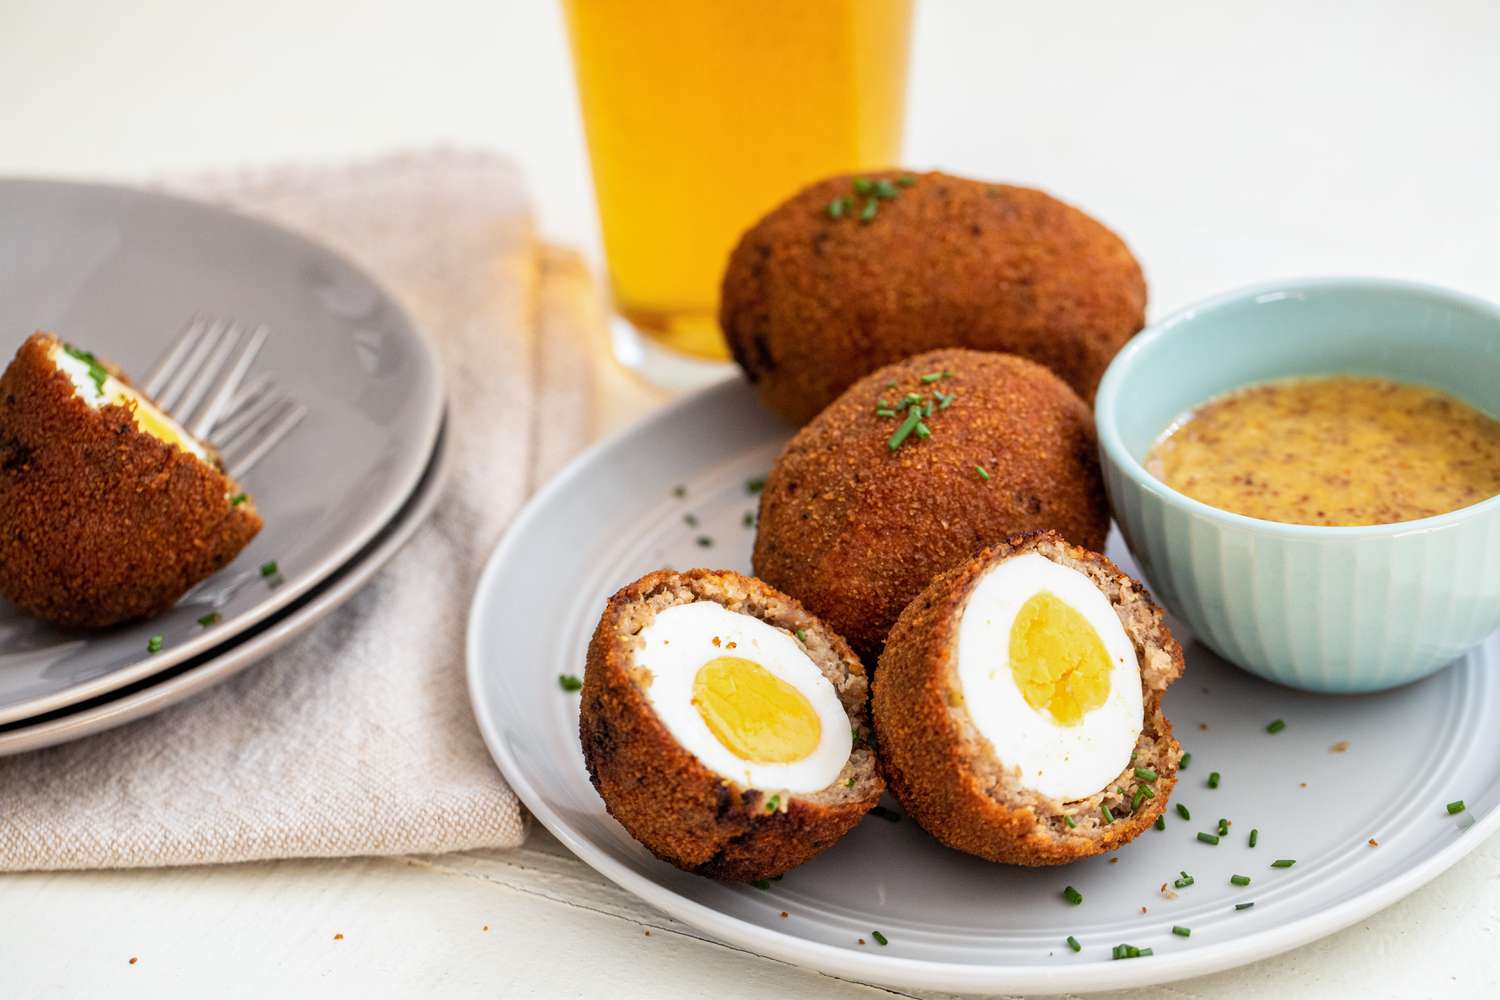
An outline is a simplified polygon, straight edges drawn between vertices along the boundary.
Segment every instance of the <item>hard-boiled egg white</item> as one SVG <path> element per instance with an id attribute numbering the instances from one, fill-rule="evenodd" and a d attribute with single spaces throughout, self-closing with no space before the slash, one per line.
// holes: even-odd
<path id="1" fill-rule="evenodd" d="M 1142 730 L 1143 708 L 1139 667 L 1134 648 L 1108 599 L 1085 574 L 1032 552 L 1009 559 L 988 570 L 977 582 L 962 613 L 958 631 L 958 674 L 969 715 L 1004 767 L 1019 768 L 1022 785 L 1061 802 L 1085 798 L 1101 791 L 1127 767 Z"/>
<path id="2" fill-rule="evenodd" d="M 137 429 L 169 444 L 176 446 L 204 461 L 208 460 L 206 450 L 173 419 L 133 389 L 112 375 L 87 353 L 60 344 L 52 350 L 53 364 L 73 382 L 76 395 L 94 409 L 114 404 L 124 405 L 131 409 Z"/>
<path id="3" fill-rule="evenodd" d="M 644 687 L 651 705 L 674 739 L 712 771 L 745 787 L 807 794 L 828 787 L 838 776 L 852 752 L 851 724 L 834 688 L 793 636 L 750 615 L 734 612 L 710 600 L 662 609 L 642 631 L 634 662 L 650 673 Z"/>

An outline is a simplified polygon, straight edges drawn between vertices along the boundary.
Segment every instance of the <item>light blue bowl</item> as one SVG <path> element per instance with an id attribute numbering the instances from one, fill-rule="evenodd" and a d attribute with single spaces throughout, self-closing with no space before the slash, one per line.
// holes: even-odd
<path id="1" fill-rule="evenodd" d="M 1325 279 L 1268 284 L 1223 295 L 1178 313 L 1135 337 L 1108 368 L 1097 394 L 1096 409 L 1105 479 L 1116 520 L 1156 595 L 1205 643 L 1227 659 L 1270 680 L 1318 692 L 1366 692 L 1392 688 L 1435 672 L 1500 628 L 1500 496 L 1438 517 L 1371 527 L 1319 527 L 1277 523 L 1230 513 L 1188 498 L 1150 475 L 1142 464 L 1152 443 L 1173 419 L 1215 395 L 1249 383 L 1296 375 L 1349 374 L 1380 376 L 1436 386 L 1493 415 L 1500 415 L 1500 307 L 1435 287 L 1375 279 Z"/>

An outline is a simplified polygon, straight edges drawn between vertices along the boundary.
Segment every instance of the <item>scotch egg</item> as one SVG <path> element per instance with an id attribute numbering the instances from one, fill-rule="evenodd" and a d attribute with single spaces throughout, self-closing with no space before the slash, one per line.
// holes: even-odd
<path id="1" fill-rule="evenodd" d="M 1016 537 L 940 575 L 903 611 L 891 633 L 875 674 L 872 712 L 887 779 L 909 815 L 945 845 L 991 860 L 1032 866 L 1064 863 L 1120 847 L 1152 824 L 1163 811 L 1175 781 L 1181 751 L 1160 706 L 1162 694 L 1184 669 L 1181 649 L 1143 587 L 1102 556 L 1047 532 Z"/>
<path id="2" fill-rule="evenodd" d="M 877 803 L 883 789 L 871 743 L 864 667 L 843 640 L 793 600 L 756 579 L 725 571 L 654 572 L 624 587 L 611 598 L 590 641 L 580 709 L 580 738 L 590 778 L 612 816 L 655 855 L 688 871 L 728 880 L 752 880 L 777 876 L 834 844 Z"/>
<path id="3" fill-rule="evenodd" d="M 231 561 L 260 530 L 261 520 L 249 495 L 222 470 L 217 454 L 139 390 L 118 369 L 46 332 L 28 337 L 0 378 L 0 595 L 33 616 L 66 625 L 100 627 L 156 615 L 172 606 L 187 590 Z"/>

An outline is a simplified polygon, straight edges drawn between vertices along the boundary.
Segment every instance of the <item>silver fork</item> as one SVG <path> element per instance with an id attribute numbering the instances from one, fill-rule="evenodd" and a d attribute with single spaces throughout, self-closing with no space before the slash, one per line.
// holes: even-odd
<path id="1" fill-rule="evenodd" d="M 273 376 L 263 373 L 246 382 L 246 378 L 270 331 L 263 325 L 251 328 L 231 320 L 195 315 L 144 382 L 143 391 L 196 438 L 214 444 L 227 470 L 237 477 L 243 476 L 281 441 L 306 415 L 306 407 L 277 388 Z"/>

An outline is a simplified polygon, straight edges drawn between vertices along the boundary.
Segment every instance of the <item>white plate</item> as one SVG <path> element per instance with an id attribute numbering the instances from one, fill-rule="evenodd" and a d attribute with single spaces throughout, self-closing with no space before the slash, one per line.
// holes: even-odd
<path id="1" fill-rule="evenodd" d="M 266 521 L 262 532 L 233 563 L 195 589 L 173 609 L 153 620 L 100 631 L 65 630 L 28 618 L 0 599 L 0 723 L 35 717 L 132 684 L 210 650 L 294 602 L 349 560 L 383 528 L 412 493 L 431 457 L 443 410 L 440 376 L 433 352 L 396 303 L 359 270 L 331 252 L 285 230 L 216 207 L 144 191 L 85 184 L 0 180 L 0 366 L 8 364 L 16 347 L 35 329 L 49 329 L 139 375 L 149 371 L 189 318 L 201 311 L 271 328 L 254 372 L 274 372 L 281 387 L 308 407 L 307 418 L 244 479 Z M 275 559 L 284 581 L 273 589 L 260 577 L 258 566 Z M 210 610 L 221 613 L 221 622 L 205 630 L 196 621 Z M 162 651 L 150 656 L 146 644 L 152 635 L 163 635 Z"/>
<path id="2" fill-rule="evenodd" d="M 1500 794 L 1500 729 L 1485 722 L 1500 711 L 1500 637 L 1441 674 L 1406 689 L 1373 696 L 1323 697 L 1281 689 L 1239 671 L 1189 642 L 1187 673 L 1166 698 L 1166 710 L 1192 760 L 1172 799 L 1190 807 L 1192 823 L 1169 810 L 1165 832 L 1151 830 L 1116 854 L 1062 868 L 1029 870 L 989 864 L 939 846 L 912 822 L 869 817 L 845 840 L 764 891 L 688 875 L 653 858 L 609 818 L 586 776 L 577 736 L 578 696 L 561 691 L 558 674 L 583 672 L 586 644 L 609 593 L 651 568 L 707 565 L 748 571 L 752 531 L 741 522 L 756 505 L 744 482 L 765 472 L 790 432 L 762 411 L 744 385 L 731 382 L 691 397 L 590 450 L 534 498 L 494 553 L 474 598 L 468 636 L 468 680 L 479 726 L 504 775 L 532 813 L 585 862 L 653 905 L 722 940 L 773 958 L 848 978 L 900 987 L 959 991 L 1056 992 L 1128 987 L 1206 974 L 1307 943 L 1388 905 L 1452 865 L 1496 827 Z M 1157 890 L 1183 869 L 1197 881 L 1170 901 Z M 1111 960 L 1111 949 L 1122 942 L 1155 950 L 1147 959 Z M 1216 847 L 1195 840 L 1224 816 L 1232 832 Z M 1084 893 L 1083 905 L 1070 906 L 1061 895 L 1068 884 Z M 1449 816 L 1443 804 L 1463 798 L 1469 812 Z M 1132 564 L 1116 539 L 1110 551 L 1128 570 Z M 1228 884 L 1232 873 L 1252 876 L 1247 889 Z M 1085 945 L 1076 955 L 1063 943 L 1070 934 Z M 1264 726 L 1284 718 L 1286 730 L 1271 736 Z M 1271 869 L 1278 857 L 1297 860 L 1292 869 Z M 1211 770 L 1223 774 L 1217 790 L 1205 786 Z M 1250 828 L 1259 828 L 1259 847 L 1245 845 Z M 1172 935 L 1173 924 L 1190 927 L 1190 939 Z"/>
<path id="3" fill-rule="evenodd" d="M 33 720 L 0 727 L 0 756 L 7 756 L 75 740 L 151 715 L 228 679 L 296 638 L 349 599 L 398 552 L 424 522 L 443 493 L 452 454 L 445 435 L 441 432 L 430 464 L 412 496 L 393 519 L 359 554 L 288 608 L 239 635 L 230 642 L 140 682 Z"/>

